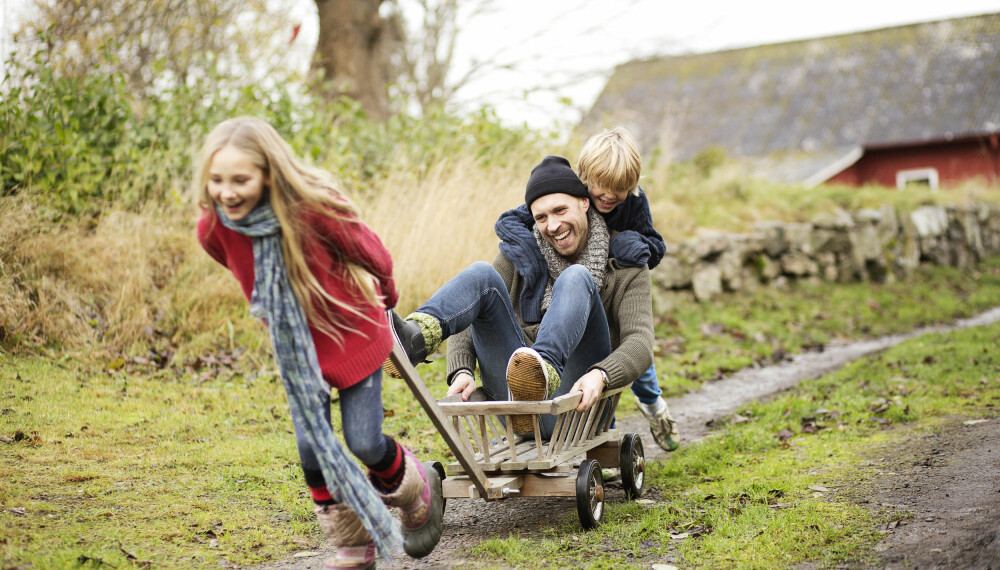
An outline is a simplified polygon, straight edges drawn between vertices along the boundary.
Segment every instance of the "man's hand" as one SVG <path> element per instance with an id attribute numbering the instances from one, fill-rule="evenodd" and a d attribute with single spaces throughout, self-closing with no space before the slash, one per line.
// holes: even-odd
<path id="1" fill-rule="evenodd" d="M 447 396 L 452 396 L 450 395 L 461 393 L 463 401 L 467 401 L 476 389 L 476 383 L 474 377 L 470 374 L 463 371 L 455 374 L 453 381 L 447 392 Z"/>
<path id="2" fill-rule="evenodd" d="M 586 410 L 593 406 L 598 400 L 605 386 L 604 375 L 600 369 L 594 369 L 579 378 L 569 391 L 571 392 L 582 391 L 583 395 L 575 411 L 581 412 Z"/>

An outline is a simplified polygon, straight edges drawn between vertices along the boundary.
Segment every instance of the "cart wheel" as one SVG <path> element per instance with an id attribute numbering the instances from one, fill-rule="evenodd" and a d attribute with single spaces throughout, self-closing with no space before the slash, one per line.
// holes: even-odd
<path id="1" fill-rule="evenodd" d="M 638 498 L 642 493 L 644 485 L 644 476 L 645 462 L 643 445 L 638 434 L 631 433 L 624 435 L 620 450 L 620 471 L 624 490 L 628 499 L 633 500 Z"/>
<path id="2" fill-rule="evenodd" d="M 586 460 L 580 465 L 576 482 L 576 497 L 578 512 L 583 528 L 587 530 L 598 526 L 603 513 L 604 505 L 604 497 L 603 478 L 600 464 L 595 460 Z"/>
<path id="3" fill-rule="evenodd" d="M 436 461 L 427 461 L 423 462 L 424 470 L 431 469 L 436 471 L 439 475 L 441 481 L 443 482 L 446 477 L 445 470 L 443 466 L 440 462 Z M 442 512 L 444 512 L 446 505 L 446 499 L 442 496 Z"/>

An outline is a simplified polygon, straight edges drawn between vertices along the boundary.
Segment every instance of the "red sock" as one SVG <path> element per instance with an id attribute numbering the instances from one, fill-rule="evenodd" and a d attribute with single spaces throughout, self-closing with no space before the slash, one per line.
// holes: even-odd
<path id="1" fill-rule="evenodd" d="M 332 504 L 335 502 L 326 486 L 321 487 L 308 487 L 315 503 L 319 505 Z"/>
<path id="2" fill-rule="evenodd" d="M 399 485 L 403 476 L 405 464 L 403 451 L 399 444 L 393 441 L 393 446 L 386 452 L 386 457 L 377 464 L 373 466 L 369 466 L 369 471 L 374 477 L 379 486 L 386 492 L 393 492 Z"/>

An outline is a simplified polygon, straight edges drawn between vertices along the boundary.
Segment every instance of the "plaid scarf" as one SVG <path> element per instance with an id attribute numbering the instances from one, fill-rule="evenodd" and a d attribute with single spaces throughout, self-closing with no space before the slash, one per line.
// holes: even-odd
<path id="1" fill-rule="evenodd" d="M 400 543 L 400 534 L 393 524 L 393 518 L 359 466 L 347 456 L 322 413 L 323 396 L 331 389 L 322 378 L 314 344 L 304 312 L 291 286 L 285 262 L 279 221 L 268 203 L 262 202 L 242 220 L 230 221 L 219 207 L 216 211 L 220 221 L 225 227 L 252 238 L 255 277 L 250 313 L 265 320 L 268 326 L 276 359 L 287 395 L 292 416 L 305 420 L 301 423 L 307 427 L 305 435 L 318 458 L 327 487 L 334 499 L 345 504 L 359 515 L 365 527 L 374 539 L 381 555 L 391 559 L 391 553 Z"/>

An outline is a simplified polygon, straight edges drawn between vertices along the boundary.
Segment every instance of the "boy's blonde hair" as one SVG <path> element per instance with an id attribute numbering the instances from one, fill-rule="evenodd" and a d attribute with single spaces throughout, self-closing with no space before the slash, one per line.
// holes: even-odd
<path id="1" fill-rule="evenodd" d="M 212 158 L 220 150 L 229 146 L 248 154 L 263 173 L 264 190 L 281 226 L 283 250 L 290 282 L 310 324 L 339 341 L 343 332 L 357 332 L 352 327 L 336 319 L 331 307 L 371 320 L 353 304 L 340 300 L 328 293 L 308 267 L 305 250 L 305 240 L 321 239 L 314 230 L 303 223 L 304 211 L 317 212 L 347 224 L 360 223 L 357 207 L 344 196 L 330 173 L 307 164 L 298 158 L 287 143 L 269 123 L 253 117 L 239 117 L 223 121 L 210 132 L 195 164 L 193 188 L 198 204 L 215 216 L 214 202 L 208 193 L 207 186 Z M 382 306 L 383 298 L 378 291 L 376 277 L 364 267 L 346 259 L 341 253 L 340 258 L 345 267 L 350 291 L 348 295 L 371 306 Z M 327 240 L 323 240 L 327 247 L 334 247 Z"/>
<path id="2" fill-rule="evenodd" d="M 625 190 L 638 196 L 638 184 L 641 172 L 641 158 L 632 135 L 624 127 L 616 127 L 590 137 L 583 146 L 577 164 L 577 173 L 586 186 L 597 183 L 601 188 L 616 192 Z"/>

